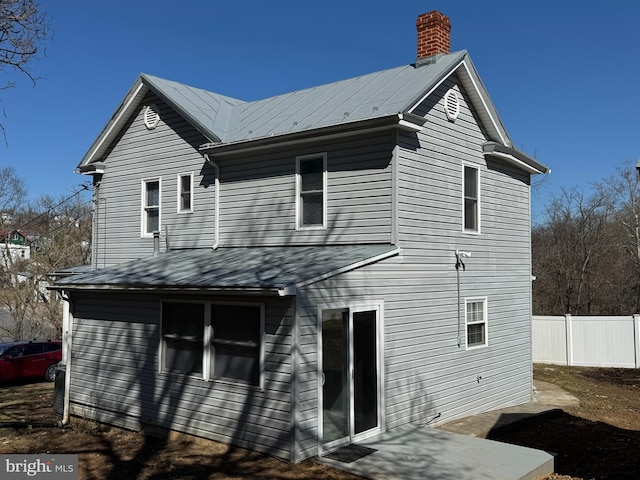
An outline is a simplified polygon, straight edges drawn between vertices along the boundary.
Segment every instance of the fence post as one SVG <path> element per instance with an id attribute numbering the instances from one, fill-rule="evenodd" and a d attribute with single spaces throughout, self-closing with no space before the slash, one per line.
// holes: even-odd
<path id="1" fill-rule="evenodd" d="M 565 314 L 566 353 L 567 361 L 567 366 L 573 366 L 573 349 L 572 326 L 572 318 L 571 314 Z"/>
<path id="2" fill-rule="evenodd" d="M 635 346 L 635 368 L 640 368 L 640 314 L 634 314 L 633 317 L 634 344 Z"/>

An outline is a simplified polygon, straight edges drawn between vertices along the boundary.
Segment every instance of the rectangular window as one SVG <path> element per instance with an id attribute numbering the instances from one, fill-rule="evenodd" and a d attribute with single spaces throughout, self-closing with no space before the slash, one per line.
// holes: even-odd
<path id="1" fill-rule="evenodd" d="M 479 173 L 478 168 L 464 165 L 464 193 L 463 197 L 464 223 L 464 231 L 471 232 L 480 232 L 479 192 Z"/>
<path id="2" fill-rule="evenodd" d="M 223 378 L 237 380 L 254 385 L 259 384 L 260 369 L 259 364 L 260 357 L 261 321 L 260 307 L 255 305 L 246 306 L 234 305 L 212 305 L 212 319 L 213 335 L 212 340 L 211 371 L 214 378 Z"/>
<path id="3" fill-rule="evenodd" d="M 467 337 L 467 346 L 468 348 L 472 347 L 487 346 L 487 301 L 485 297 L 480 299 L 467 299 L 465 302 L 465 313 Z"/>
<path id="4" fill-rule="evenodd" d="M 204 314 L 204 305 L 195 303 L 168 303 L 163 303 L 162 318 L 163 359 L 162 371 L 177 372 L 188 374 L 201 374 L 203 370 Z"/>
<path id="5" fill-rule="evenodd" d="M 178 176 L 178 213 L 192 212 L 193 200 L 193 191 L 192 187 L 193 183 L 193 174 L 182 174 Z"/>
<path id="6" fill-rule="evenodd" d="M 160 179 L 155 179 L 151 180 L 143 180 L 142 193 L 142 236 L 151 236 L 156 231 L 160 231 Z"/>
<path id="7" fill-rule="evenodd" d="M 298 157 L 296 166 L 297 180 L 297 223 L 298 227 L 326 227 L 326 154 L 312 156 Z"/>
<path id="8" fill-rule="evenodd" d="M 163 302 L 162 316 L 161 371 L 197 375 L 206 380 L 222 379 L 244 384 L 260 386 L 262 382 L 263 360 L 263 342 L 264 322 L 263 307 L 258 304 L 224 304 L 204 302 Z"/>

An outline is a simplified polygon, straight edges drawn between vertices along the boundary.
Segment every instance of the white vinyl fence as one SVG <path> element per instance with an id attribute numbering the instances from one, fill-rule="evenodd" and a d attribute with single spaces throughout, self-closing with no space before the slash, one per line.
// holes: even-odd
<path id="1" fill-rule="evenodd" d="M 617 367 L 626 368 L 640 368 L 640 315 L 628 316 L 533 316 L 533 362 L 574 366 Z"/>

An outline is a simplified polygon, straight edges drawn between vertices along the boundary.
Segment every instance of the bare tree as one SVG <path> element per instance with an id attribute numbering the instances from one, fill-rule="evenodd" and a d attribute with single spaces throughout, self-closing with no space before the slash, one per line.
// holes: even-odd
<path id="1" fill-rule="evenodd" d="M 40 52 L 40 46 L 49 36 L 49 21 L 45 12 L 41 10 L 37 0 L 0 0 L 0 71 L 16 70 L 27 76 L 35 86 L 37 78 L 32 70 L 32 64 Z M 8 79 L 2 89 L 7 89 L 15 86 L 15 82 Z M 0 130 L 7 141 L 4 125 L 0 122 Z"/>
<path id="2" fill-rule="evenodd" d="M 49 37 L 49 26 L 47 16 L 40 8 L 36 0 L 0 0 L 0 69 L 4 70 L 8 67 L 16 69 L 24 74 L 35 84 L 36 80 L 30 69 L 30 65 L 38 53 L 41 42 Z M 8 82 L 5 88 L 13 86 L 13 82 Z"/>
<path id="3" fill-rule="evenodd" d="M 611 233 L 612 206 L 603 193 L 597 192 L 590 197 L 585 197 L 578 189 L 564 190 L 561 195 L 553 199 L 547 211 L 548 220 L 546 224 L 535 227 L 532 232 L 532 244 L 534 271 L 536 278 L 534 285 L 534 307 L 537 314 L 586 314 L 599 313 L 602 308 L 601 298 L 606 296 L 608 282 L 601 274 L 612 244 Z"/>
<path id="4" fill-rule="evenodd" d="M 45 195 L 21 211 L 15 211 L 12 216 L 13 229 L 26 234 L 30 248 L 29 258 L 22 258 L 11 254 L 11 245 L 3 244 L 6 250 L 5 261 L 0 272 L 0 307 L 11 316 L 12 322 L 0 327 L 0 333 L 15 339 L 41 337 L 51 338 L 59 336 L 61 328 L 61 304 L 59 298 L 45 288 L 50 280 L 50 274 L 60 269 L 89 263 L 90 253 L 91 229 L 91 213 L 90 202 L 82 196 L 83 189 L 69 196 L 57 198 Z"/>
<path id="5" fill-rule="evenodd" d="M 632 312 L 636 313 L 640 312 L 640 176 L 630 161 L 618 168 L 617 175 L 610 177 L 597 186 L 600 192 L 608 197 L 611 207 L 615 212 L 615 221 L 619 230 L 617 238 L 617 248 L 624 259 L 621 263 L 618 273 L 621 277 L 620 287 L 621 293 Z"/>

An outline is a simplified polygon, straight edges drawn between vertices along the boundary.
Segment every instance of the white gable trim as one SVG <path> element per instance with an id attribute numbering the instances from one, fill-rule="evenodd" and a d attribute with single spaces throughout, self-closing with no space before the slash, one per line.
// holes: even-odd
<path id="1" fill-rule="evenodd" d="M 96 155 L 106 148 L 105 142 L 110 142 L 112 135 L 117 128 L 118 132 L 122 126 L 122 122 L 126 120 L 132 112 L 130 111 L 139 104 L 141 96 L 147 92 L 141 92 L 145 87 L 141 80 L 138 79 L 131 92 L 121 106 L 112 117 L 108 124 L 95 141 L 85 156 L 80 163 L 80 165 L 85 165 L 95 160 Z"/>
<path id="2" fill-rule="evenodd" d="M 511 143 L 503 129 L 501 123 L 497 118 L 497 114 L 494 109 L 489 107 L 485 99 L 486 95 L 486 92 L 484 88 L 481 90 L 465 59 L 461 63 L 456 70 L 464 68 L 464 72 L 467 76 L 461 76 L 461 81 L 467 90 L 468 90 L 465 80 L 471 83 L 473 87 L 472 92 L 476 95 L 471 95 L 473 102 L 479 101 L 483 108 L 484 113 L 489 119 L 494 131 L 495 131 L 504 145 L 511 145 Z M 483 117 L 483 112 L 479 111 L 480 116 Z"/>
<path id="3" fill-rule="evenodd" d="M 416 102 L 408 109 L 408 113 L 414 113 L 414 111 L 422 102 L 436 91 L 452 74 L 456 73 L 460 76 L 460 80 L 467 93 L 471 99 L 483 122 L 488 123 L 485 127 L 494 137 L 493 139 L 500 142 L 505 145 L 511 145 L 511 142 L 507 134 L 497 116 L 497 112 L 489 105 L 485 99 L 488 96 L 484 88 L 480 86 L 475 79 L 476 75 L 474 75 L 475 69 L 468 63 L 466 54 L 465 57 L 437 82 Z"/>

